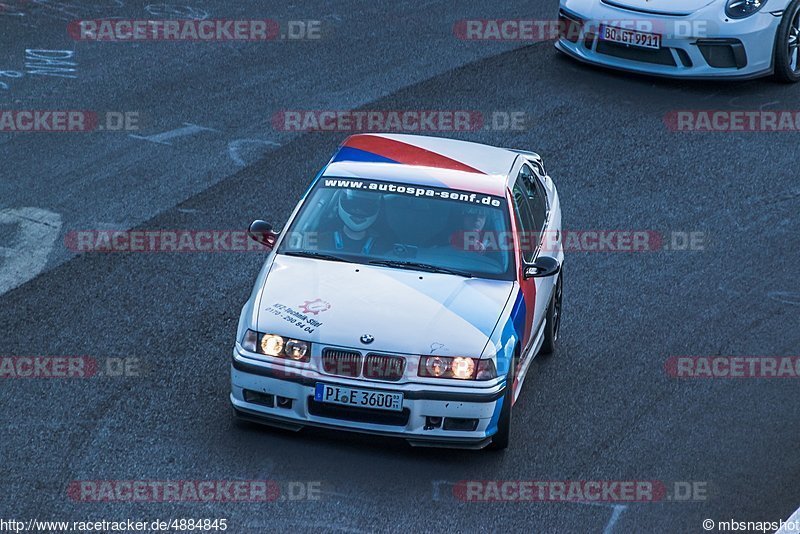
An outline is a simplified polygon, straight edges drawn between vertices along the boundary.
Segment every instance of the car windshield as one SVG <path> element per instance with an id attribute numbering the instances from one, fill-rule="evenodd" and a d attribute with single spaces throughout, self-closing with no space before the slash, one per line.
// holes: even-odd
<path id="1" fill-rule="evenodd" d="M 278 250 L 279 254 L 311 257 L 473 277 L 514 280 L 513 250 L 506 243 L 511 242 L 506 201 L 503 197 L 433 187 L 375 181 L 356 181 L 338 178 L 322 178 L 310 193 L 285 235 Z"/>

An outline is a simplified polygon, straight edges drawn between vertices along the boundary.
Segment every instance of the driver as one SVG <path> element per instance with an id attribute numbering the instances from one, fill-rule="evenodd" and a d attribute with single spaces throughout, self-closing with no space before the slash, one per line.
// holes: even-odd
<path id="1" fill-rule="evenodd" d="M 322 245 L 332 250 L 370 255 L 375 246 L 376 236 L 372 229 L 381 208 L 381 198 L 378 194 L 351 189 L 347 189 L 340 194 L 336 211 L 341 222 L 341 226 L 322 238 Z"/>
<path id="2" fill-rule="evenodd" d="M 488 215 L 486 208 L 480 206 L 468 207 L 464 212 L 462 220 L 463 229 L 456 232 L 451 235 L 450 243 L 452 247 L 460 250 L 484 253 L 487 251 L 486 235 L 487 233 L 485 229 Z"/>

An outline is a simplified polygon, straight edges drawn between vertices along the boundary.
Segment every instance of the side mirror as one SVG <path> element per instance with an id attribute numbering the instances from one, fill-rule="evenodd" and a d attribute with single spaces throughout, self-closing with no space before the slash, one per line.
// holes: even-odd
<path id="1" fill-rule="evenodd" d="M 264 245 L 269 249 L 273 248 L 277 239 L 278 235 L 273 229 L 272 225 L 262 220 L 255 220 L 250 225 L 247 232 L 249 237 L 255 241 Z"/>
<path id="2" fill-rule="evenodd" d="M 531 162 L 532 165 L 541 178 L 545 178 L 547 175 L 542 158 L 537 155 Z"/>
<path id="3" fill-rule="evenodd" d="M 561 266 L 559 262 L 555 258 L 548 256 L 539 256 L 534 263 L 526 263 L 523 272 L 524 279 L 533 278 L 542 278 L 552 276 L 560 272 Z"/>

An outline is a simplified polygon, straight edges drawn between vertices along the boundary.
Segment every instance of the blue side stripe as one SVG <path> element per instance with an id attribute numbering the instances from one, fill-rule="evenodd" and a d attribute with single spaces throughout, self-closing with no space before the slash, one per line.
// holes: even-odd
<path id="1" fill-rule="evenodd" d="M 526 314 L 526 304 L 521 288 L 517 293 L 517 297 L 511 313 L 511 319 L 513 323 L 514 329 L 516 331 L 517 339 L 521 341 L 524 339 L 525 323 L 527 315 Z"/>
<path id="2" fill-rule="evenodd" d="M 499 376 L 504 376 L 509 372 L 510 366 L 514 356 L 514 347 L 518 342 L 521 343 L 523 339 L 526 316 L 526 304 L 521 291 L 519 289 L 509 317 L 502 330 L 500 336 L 500 349 L 497 355 L 497 371 Z"/>
<path id="3" fill-rule="evenodd" d="M 501 349 L 497 355 L 497 370 L 499 375 L 503 376 L 508 374 L 510 366 L 513 360 L 515 343 L 523 339 L 526 316 L 526 305 L 522 291 L 518 288 L 515 302 L 511 311 L 509 319 L 504 326 L 501 336 Z M 497 402 L 491 419 L 487 428 L 487 435 L 494 435 L 497 431 L 497 426 L 505 399 L 501 398 Z M 513 383 L 507 383 L 506 387 L 513 387 Z"/>

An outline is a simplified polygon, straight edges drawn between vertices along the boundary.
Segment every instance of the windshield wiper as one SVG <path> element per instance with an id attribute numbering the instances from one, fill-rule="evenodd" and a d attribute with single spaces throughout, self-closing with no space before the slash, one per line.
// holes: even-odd
<path id="1" fill-rule="evenodd" d="M 350 261 L 344 258 L 334 255 L 328 254 L 312 251 L 289 251 L 282 254 L 289 256 L 312 258 L 333 261 L 345 262 L 350 263 Z"/>
<path id="2" fill-rule="evenodd" d="M 459 270 L 441 267 L 435 265 L 423 263 L 406 261 L 388 260 L 376 260 L 368 262 L 371 264 L 384 266 L 410 269 L 434 273 L 449 274 L 470 278 L 474 277 L 470 272 Z"/>

